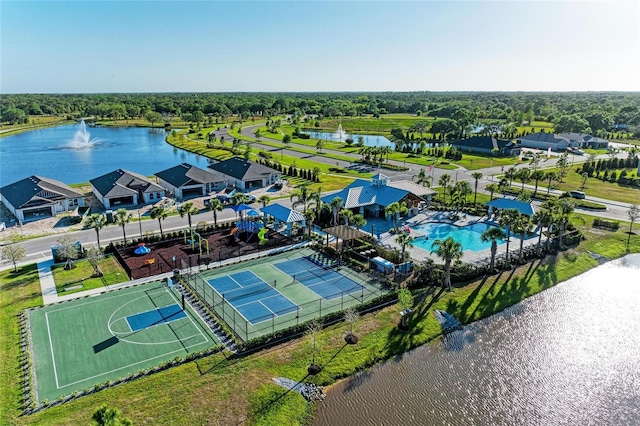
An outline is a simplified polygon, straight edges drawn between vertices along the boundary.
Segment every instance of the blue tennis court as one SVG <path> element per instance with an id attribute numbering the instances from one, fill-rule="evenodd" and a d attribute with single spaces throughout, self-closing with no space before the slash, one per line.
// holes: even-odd
<path id="1" fill-rule="evenodd" d="M 179 319 L 184 318 L 187 316 L 179 304 L 174 304 L 126 317 L 127 322 L 132 331 L 138 331 L 153 326 L 167 323 Z"/>
<path id="2" fill-rule="evenodd" d="M 208 284 L 252 324 L 256 324 L 274 317 L 297 311 L 300 308 L 294 303 L 249 270 L 236 273 L 208 280 Z"/>
<path id="3" fill-rule="evenodd" d="M 330 266 L 310 257 L 303 257 L 274 264 L 274 265 L 283 272 L 293 277 L 299 282 L 326 300 L 331 300 L 341 297 L 345 294 L 352 295 L 359 292 L 362 294 L 364 287 L 360 284 L 345 276 Z"/>

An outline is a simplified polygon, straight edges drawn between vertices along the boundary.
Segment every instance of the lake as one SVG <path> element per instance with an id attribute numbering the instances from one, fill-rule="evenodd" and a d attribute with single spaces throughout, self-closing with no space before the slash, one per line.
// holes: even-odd
<path id="1" fill-rule="evenodd" d="M 640 320 L 640 255 L 635 254 L 605 264 L 525 300 L 498 314 L 471 324 L 436 341 L 340 382 L 328 390 L 325 400 L 319 404 L 313 425 L 542 425 L 640 425 L 640 334 L 637 330 Z"/>
<path id="2" fill-rule="evenodd" d="M 30 131 L 0 138 L 0 187 L 33 175 L 55 179 L 68 184 L 87 182 L 92 179 L 120 168 L 147 176 L 184 162 L 204 168 L 209 164 L 208 158 L 175 148 L 165 142 L 166 134 L 164 130 L 138 127 L 117 128 L 107 127 L 87 127 L 85 134 L 81 125 L 66 125 Z"/>

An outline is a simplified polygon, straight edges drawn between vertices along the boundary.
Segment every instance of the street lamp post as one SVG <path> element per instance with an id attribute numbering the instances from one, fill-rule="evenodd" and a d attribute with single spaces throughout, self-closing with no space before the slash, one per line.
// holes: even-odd
<path id="1" fill-rule="evenodd" d="M 140 234 L 140 238 L 142 238 L 142 234 L 141 219 L 140 212 L 139 208 L 137 212 L 138 216 L 139 228 Z"/>

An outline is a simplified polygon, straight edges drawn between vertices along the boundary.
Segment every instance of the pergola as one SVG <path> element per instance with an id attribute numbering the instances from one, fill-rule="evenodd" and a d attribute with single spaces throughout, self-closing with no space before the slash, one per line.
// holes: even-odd
<path id="1" fill-rule="evenodd" d="M 335 236 L 337 240 L 336 243 L 336 250 L 338 246 L 338 240 L 343 240 L 343 245 L 345 241 L 346 242 L 351 241 L 355 239 L 361 239 L 365 238 L 369 236 L 369 234 L 364 232 L 359 229 L 351 227 L 345 225 L 341 225 L 328 228 L 324 228 L 323 231 L 327 233 L 327 247 L 328 245 L 329 235 Z"/>

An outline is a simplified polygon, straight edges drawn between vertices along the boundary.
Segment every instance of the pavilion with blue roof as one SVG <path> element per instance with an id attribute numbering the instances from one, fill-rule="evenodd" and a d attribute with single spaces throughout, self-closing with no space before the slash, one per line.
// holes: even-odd
<path id="1" fill-rule="evenodd" d="M 264 215 L 265 224 L 267 221 L 267 217 L 270 216 L 274 218 L 274 228 L 277 229 L 281 223 L 286 223 L 287 227 L 286 232 L 287 236 L 290 236 L 293 223 L 299 223 L 304 228 L 306 225 L 306 221 L 304 215 L 297 211 L 279 204 L 272 204 L 260 209 Z"/>
<path id="2" fill-rule="evenodd" d="M 532 203 L 528 202 L 524 202 L 516 199 L 504 198 L 500 198 L 492 200 L 486 203 L 489 209 L 489 216 L 496 210 L 516 209 L 522 214 L 529 216 L 532 216 L 534 213 L 534 209 Z"/>
<path id="3" fill-rule="evenodd" d="M 322 201 L 329 204 L 334 198 L 339 197 L 343 200 L 343 205 L 345 209 L 358 209 L 354 213 L 361 214 L 365 217 L 385 217 L 385 210 L 387 206 L 395 202 L 405 201 L 410 210 L 417 208 L 424 199 L 411 191 L 390 185 L 388 177 L 380 173 L 372 177 L 371 181 L 358 179 L 337 193 L 322 197 Z"/>

